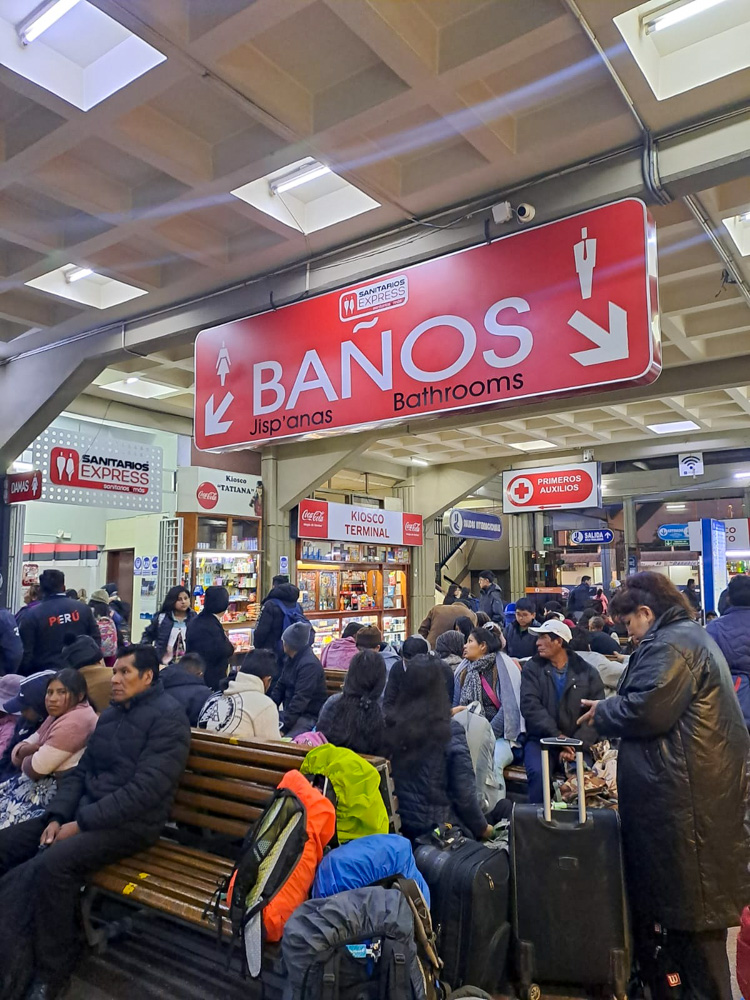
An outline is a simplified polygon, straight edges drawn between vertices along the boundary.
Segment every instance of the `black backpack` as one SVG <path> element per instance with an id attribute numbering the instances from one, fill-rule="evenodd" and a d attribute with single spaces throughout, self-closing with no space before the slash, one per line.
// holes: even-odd
<path id="1" fill-rule="evenodd" d="M 411 880 L 395 878 L 391 889 L 381 885 L 345 891 L 326 898 L 309 900 L 298 908 L 287 923 L 281 944 L 293 1000 L 442 1000 L 447 994 L 437 978 L 437 958 L 428 910 L 416 884 Z"/>
<path id="2" fill-rule="evenodd" d="M 222 932 L 221 901 L 225 898 L 233 933 L 229 959 L 230 964 L 235 945 L 242 939 L 245 967 L 253 977 L 260 974 L 263 937 L 262 911 L 280 890 L 295 869 L 302 855 L 307 838 L 307 815 L 304 803 L 289 789 L 278 789 L 261 816 L 245 837 L 239 856 L 231 875 L 220 884 L 213 898 L 213 910 L 220 940 Z"/>
<path id="3" fill-rule="evenodd" d="M 282 625 L 281 634 L 290 626 L 298 622 L 304 622 L 310 626 L 310 644 L 312 644 L 315 634 L 315 630 L 304 614 L 299 603 L 292 606 L 277 598 L 269 599 L 282 611 Z M 282 640 L 280 636 L 276 644 L 276 653 L 281 662 L 284 656 Z"/>

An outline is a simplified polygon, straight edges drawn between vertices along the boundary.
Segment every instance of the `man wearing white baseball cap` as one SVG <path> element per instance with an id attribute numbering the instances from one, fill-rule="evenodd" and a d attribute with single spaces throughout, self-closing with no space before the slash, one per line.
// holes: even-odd
<path id="1" fill-rule="evenodd" d="M 597 741 L 597 734 L 590 725 L 579 726 L 577 720 L 583 713 L 581 706 L 581 699 L 597 700 L 604 697 L 604 688 L 599 672 L 569 647 L 572 636 L 571 630 L 562 620 L 550 619 L 538 628 L 529 628 L 529 632 L 537 636 L 537 654 L 525 663 L 522 673 L 520 704 L 522 714 L 525 718 L 527 739 L 524 749 L 524 762 L 527 774 L 530 802 L 543 802 L 543 792 L 540 739 L 548 737 L 566 736 L 580 740 L 588 747 Z M 561 760 L 574 760 L 573 749 L 565 748 L 559 754 Z"/>

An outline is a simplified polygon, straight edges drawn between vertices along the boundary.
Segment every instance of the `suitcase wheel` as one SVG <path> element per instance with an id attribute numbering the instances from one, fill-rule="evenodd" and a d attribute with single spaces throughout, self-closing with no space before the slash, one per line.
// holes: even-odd
<path id="1" fill-rule="evenodd" d="M 525 991 L 525 1000 L 541 1000 L 542 992 L 540 986 L 535 983 L 531 983 Z"/>

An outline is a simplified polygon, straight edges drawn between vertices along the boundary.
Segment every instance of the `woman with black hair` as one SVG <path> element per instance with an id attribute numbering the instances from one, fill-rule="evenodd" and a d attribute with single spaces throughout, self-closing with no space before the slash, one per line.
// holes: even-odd
<path id="1" fill-rule="evenodd" d="M 0 830 L 42 816 L 57 789 L 60 778 L 78 764 L 98 720 L 96 713 L 88 703 L 86 681 L 79 672 L 72 668 L 65 668 L 48 679 L 45 695 L 47 717 L 38 730 L 12 748 L 12 762 L 20 771 L 0 786 Z"/>
<path id="2" fill-rule="evenodd" d="M 484 839 L 493 833 L 477 801 L 475 776 L 464 729 L 451 719 L 451 707 L 442 674 L 435 666 L 435 658 L 425 654 L 414 657 L 404 675 L 400 697 L 386 713 L 385 748 L 391 764 L 404 835 L 413 840 L 444 823 L 452 823 L 476 839 Z"/>
<path id="3" fill-rule="evenodd" d="M 207 687 L 215 691 L 219 690 L 221 682 L 226 678 L 230 658 L 234 652 L 234 647 L 220 621 L 230 605 L 228 589 L 222 586 L 210 586 L 205 590 L 203 611 L 189 622 L 187 633 L 187 652 L 196 653 L 202 658 L 205 664 L 204 680 Z"/>
<path id="4" fill-rule="evenodd" d="M 329 742 L 339 747 L 347 748 L 359 754 L 382 755 L 384 747 L 384 719 L 379 700 L 384 688 L 386 676 L 385 662 L 379 652 L 374 650 L 363 650 L 356 653 L 350 662 L 342 692 L 331 696 L 322 707 L 317 722 L 316 729 L 324 734 Z"/>
<path id="5" fill-rule="evenodd" d="M 665 947 L 670 969 L 681 977 L 684 996 L 731 1000 L 732 994 L 726 948 L 728 927 L 739 924 L 740 911 L 750 898 L 748 838 L 743 824 L 748 787 L 745 766 L 750 743 L 725 658 L 713 640 L 695 620 L 686 600 L 666 576 L 651 571 L 630 575 L 611 600 L 611 613 L 627 625 L 629 635 L 638 642 L 615 695 L 605 700 L 581 700 L 587 711 L 577 722 L 593 726 L 602 737 L 619 738 L 618 787 L 627 886 L 642 974 L 656 996 L 664 984 L 654 962 L 657 943 Z M 656 924 L 665 930 L 657 942 L 653 929 Z"/>
<path id="6" fill-rule="evenodd" d="M 155 646 L 161 666 L 165 666 L 180 659 L 186 651 L 187 626 L 196 615 L 191 606 L 191 600 L 189 592 L 184 585 L 177 585 L 168 592 L 158 613 L 144 631 L 141 642 Z"/>

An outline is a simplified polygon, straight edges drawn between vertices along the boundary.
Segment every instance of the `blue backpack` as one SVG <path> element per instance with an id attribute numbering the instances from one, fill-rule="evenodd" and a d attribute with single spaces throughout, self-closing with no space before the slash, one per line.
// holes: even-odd
<path id="1" fill-rule="evenodd" d="M 353 840 L 331 851 L 323 857 L 317 871 L 311 894 L 313 898 L 328 897 L 343 891 L 374 885 L 394 876 L 401 876 L 416 882 L 428 906 L 430 905 L 430 894 L 428 886 L 416 865 L 409 840 L 396 834 L 374 834 Z"/>
<path id="2" fill-rule="evenodd" d="M 278 606 L 281 611 L 283 616 L 282 627 L 281 631 L 282 633 L 291 625 L 298 622 L 306 622 L 310 627 L 310 644 L 312 644 L 315 634 L 315 632 L 311 624 L 305 616 L 299 604 L 290 606 L 278 598 L 272 598 L 273 603 Z M 280 662 L 284 659 L 283 646 L 281 636 L 276 644 L 276 652 Z"/>

